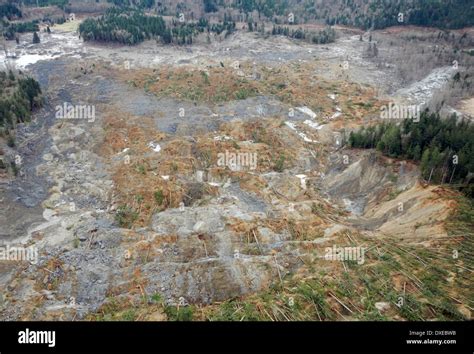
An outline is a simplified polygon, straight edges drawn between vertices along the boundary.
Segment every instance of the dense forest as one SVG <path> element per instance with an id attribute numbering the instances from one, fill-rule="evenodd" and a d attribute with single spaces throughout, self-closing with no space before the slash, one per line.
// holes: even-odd
<path id="1" fill-rule="evenodd" d="M 22 17 L 22 12 L 15 5 L 7 3 L 7 4 L 0 5 L 0 19 L 2 18 L 6 18 L 9 20 Z"/>
<path id="2" fill-rule="evenodd" d="M 258 12 L 259 17 L 264 16 L 268 18 L 275 16 L 283 16 L 288 15 L 292 8 L 287 0 L 266 0 L 262 1 L 254 0 L 235 0 L 232 6 L 245 13 L 256 11 Z M 215 3 L 217 0 L 208 0 Z"/>
<path id="3" fill-rule="evenodd" d="M 288 27 L 274 26 L 270 33 L 273 35 L 282 35 L 286 36 L 290 38 L 301 39 L 310 39 L 313 43 L 318 44 L 322 44 L 331 43 L 335 41 L 336 37 L 336 33 L 334 29 L 330 27 L 320 31 L 316 32 L 312 32 L 304 31 L 301 27 L 296 30 L 292 30 Z"/>
<path id="4" fill-rule="evenodd" d="M 166 24 L 162 17 L 146 15 L 142 10 L 135 8 L 126 8 L 122 9 L 115 7 L 110 9 L 101 17 L 97 19 L 87 19 L 80 24 L 79 31 L 82 38 L 86 41 L 117 42 L 123 44 L 134 45 L 147 39 L 160 38 L 165 45 L 170 43 L 181 44 L 192 44 L 195 36 L 203 32 L 220 34 L 224 32 L 226 37 L 235 31 L 237 25 L 230 15 L 224 14 L 224 21 L 219 23 L 210 23 L 206 18 L 201 18 L 196 22 L 180 22 L 179 18 L 173 20 L 170 24 Z M 278 35 L 284 35 L 291 38 L 308 40 L 320 44 L 334 42 L 336 37 L 336 31 L 330 27 L 317 32 L 304 30 L 300 28 L 295 30 L 288 27 L 275 26 L 267 34 Z M 255 31 L 266 33 L 263 25 L 249 21 L 247 27 L 249 31 Z"/>
<path id="5" fill-rule="evenodd" d="M 154 6 L 155 4 L 155 0 L 106 0 L 110 3 L 112 3 L 117 6 L 128 7 L 135 6 L 139 8 L 150 8 Z"/>
<path id="6" fill-rule="evenodd" d="M 15 39 L 15 34 L 17 33 L 34 32 L 39 31 L 39 28 L 38 21 L 31 21 L 33 22 L 28 22 L 10 23 L 4 24 L 3 36 L 8 40 L 12 40 Z"/>
<path id="7" fill-rule="evenodd" d="M 449 29 L 456 29 L 474 25 L 474 9 L 470 0 L 408 0 L 394 1 L 372 0 L 366 11 L 362 11 L 361 6 L 352 0 L 348 0 L 346 5 L 341 4 L 340 11 L 336 15 L 326 17 L 327 24 L 333 25 L 335 23 L 354 26 L 364 29 L 382 29 L 390 26 L 409 25 L 413 25 L 444 28 Z"/>
<path id="8" fill-rule="evenodd" d="M 15 33 L 33 32 L 39 30 L 38 21 L 26 22 L 16 22 L 14 23 L 8 22 L 22 17 L 22 11 L 14 4 L 8 3 L 6 4 L 0 5 L 0 27 L 1 33 L 6 40 L 11 40 L 15 39 Z"/>
<path id="9" fill-rule="evenodd" d="M 474 25 L 474 8 L 472 0 L 400 0 L 396 1 L 378 0 L 324 0 L 320 1 L 308 0 L 234 0 L 233 7 L 245 13 L 256 11 L 259 17 L 264 16 L 269 19 L 279 16 L 287 16 L 292 11 L 295 15 L 295 23 L 302 23 L 312 19 L 324 20 L 329 25 L 340 24 L 354 26 L 364 29 L 380 29 L 391 26 L 402 25 L 414 25 L 435 27 L 451 29 L 455 29 Z M 218 0 L 207 0 L 206 2 L 217 4 Z"/>
<path id="10" fill-rule="evenodd" d="M 329 25 L 339 24 L 358 27 L 364 29 L 382 29 L 390 26 L 407 25 L 414 25 L 436 27 L 447 29 L 457 29 L 465 27 L 474 26 L 474 6 L 471 0 L 331 0 L 234 0 L 230 1 L 216 0 L 184 0 L 179 2 L 169 1 L 143 0 L 107 0 L 107 2 L 121 8 L 154 9 L 163 15 L 163 9 L 169 15 L 173 15 L 185 8 L 201 8 L 201 14 L 221 12 L 221 14 L 230 11 L 246 14 L 245 21 L 247 21 L 256 14 L 259 21 L 265 19 L 269 20 L 276 24 L 288 24 L 288 17 L 290 13 L 294 14 L 294 24 L 302 24 L 316 19 Z M 29 6 L 46 6 L 55 5 L 65 10 L 69 2 L 65 0 L 22 0 L 21 4 Z M 15 0 L 12 4 L 0 5 L 0 18 L 21 17 L 21 12 L 14 3 L 19 4 L 20 0 Z M 170 7 L 163 6 L 166 2 Z"/>
<path id="11" fill-rule="evenodd" d="M 424 111 L 421 115 L 419 123 L 409 118 L 398 124 L 391 122 L 360 129 L 360 131 L 351 133 L 348 142 L 349 146 L 355 148 L 375 148 L 387 156 L 420 161 L 422 176 L 427 182 L 455 184 L 473 199 L 474 197 L 474 179 L 471 178 L 474 172 L 474 124 L 466 120 L 459 121 L 455 115 L 447 119 L 441 119 L 439 114 Z"/>
<path id="12" fill-rule="evenodd" d="M 413 25 L 437 27 L 445 29 L 455 29 L 474 25 L 474 6 L 471 0 L 400 0 L 396 1 L 376 0 L 236 0 L 229 1 L 217 0 L 203 0 L 197 1 L 185 0 L 177 3 L 171 2 L 175 8 L 163 6 L 166 1 L 146 0 L 106 0 L 116 8 L 109 9 L 99 20 L 88 19 L 80 26 L 81 34 L 84 40 L 109 41 L 132 45 L 153 37 L 160 37 L 164 43 L 188 44 L 193 42 L 193 37 L 204 30 L 219 33 L 226 31 L 226 35 L 231 34 L 236 27 L 231 15 L 250 23 L 248 27 L 251 31 L 262 27 L 254 24 L 265 19 L 272 21 L 276 26 L 270 33 L 288 36 L 294 38 L 304 39 L 308 35 L 300 29 L 290 30 L 279 25 L 290 25 L 288 15 L 292 15 L 291 25 L 301 24 L 317 20 L 330 26 L 338 24 L 358 27 L 364 29 L 382 29 L 390 26 Z M 187 23 L 174 23 L 169 29 L 160 17 L 146 16 L 142 11 L 155 11 L 161 14 L 176 15 L 182 12 L 194 19 L 195 13 L 187 10 L 195 8 L 201 8 L 201 15 L 218 12 L 220 19 L 224 18 L 224 24 L 202 27 Z M 3 22 L 3 36 L 10 40 L 15 39 L 15 33 L 39 31 L 35 22 L 13 24 Z M 21 18 L 22 14 L 14 2 L 0 6 L 0 20 Z M 68 0 L 23 0 L 21 4 L 29 6 L 44 6 L 55 5 L 67 11 Z M 333 41 L 333 33 L 325 30 L 306 39 L 315 43 L 327 43 Z"/>
<path id="13" fill-rule="evenodd" d="M 79 29 L 80 34 L 84 41 L 89 41 L 116 42 L 131 45 L 136 44 L 145 40 L 159 37 L 165 45 L 170 43 L 181 44 L 192 44 L 194 36 L 205 31 L 220 34 L 225 31 L 227 36 L 235 30 L 235 22 L 231 21 L 226 18 L 223 23 L 215 24 L 210 24 L 206 19 L 201 19 L 195 23 L 186 23 L 175 20 L 169 25 L 166 24 L 162 17 L 145 15 L 141 10 L 126 8 L 128 9 L 111 8 L 101 17 L 97 19 L 87 19 L 80 24 Z"/>
<path id="14" fill-rule="evenodd" d="M 31 112 L 36 108 L 40 107 L 42 103 L 41 96 L 41 89 L 39 83 L 33 79 L 25 76 L 20 73 L 16 75 L 10 70 L 10 72 L 0 71 L 0 133 L 3 135 L 8 134 L 10 130 L 14 128 L 17 123 L 25 122 L 31 120 Z"/>
<path id="15" fill-rule="evenodd" d="M 118 42 L 124 44 L 128 44 L 132 45 L 153 37 L 160 36 L 166 44 L 171 42 L 171 33 L 164 21 L 161 17 L 147 16 L 144 13 L 137 10 L 122 10 L 117 8 L 113 8 L 108 10 L 103 16 L 97 19 L 88 18 L 80 24 L 79 29 L 80 34 L 84 41 L 89 41 Z"/>
<path id="16" fill-rule="evenodd" d="M 24 5 L 35 6 L 45 7 L 46 6 L 57 6 L 64 9 L 64 7 L 68 4 L 68 0 L 21 0 L 21 1 Z"/>

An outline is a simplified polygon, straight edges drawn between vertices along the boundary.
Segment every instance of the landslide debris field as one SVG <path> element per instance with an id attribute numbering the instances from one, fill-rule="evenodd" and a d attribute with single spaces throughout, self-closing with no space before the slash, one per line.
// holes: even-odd
<path id="1" fill-rule="evenodd" d="M 6 320 L 470 320 L 474 304 L 472 285 L 473 230 L 465 198 L 447 187 L 422 184 L 418 166 L 411 162 L 387 158 L 372 150 L 347 149 L 346 143 L 349 132 L 378 122 L 382 105 L 394 100 L 426 100 L 445 84 L 449 66 L 427 73 L 423 88 L 406 82 L 391 65 L 383 66 L 366 57 L 366 36 L 353 31 L 342 31 L 334 44 L 314 45 L 278 37 L 264 39 L 255 34 L 239 31 L 221 41 L 187 47 L 161 46 L 149 40 L 134 47 L 119 47 L 80 42 L 74 32 L 53 28 L 53 35 L 43 35 L 41 43 L 33 47 L 21 38 L 17 65 L 39 81 L 47 101 L 32 123 L 17 127 L 16 152 L 23 158 L 18 177 L 3 176 L 0 192 L 0 244 L 35 246 L 40 253 L 37 265 L 26 262 L 0 262 L 0 319 Z M 94 119 L 55 119 L 56 110 L 65 103 L 95 107 Z M 342 261 L 325 257 L 328 247 L 356 247 L 364 250 L 358 259 Z M 384 42 L 389 34 L 379 33 Z"/>

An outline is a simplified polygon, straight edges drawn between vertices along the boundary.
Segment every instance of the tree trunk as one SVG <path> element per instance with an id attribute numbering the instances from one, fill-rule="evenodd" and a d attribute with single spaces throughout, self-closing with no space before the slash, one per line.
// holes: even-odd
<path id="1" fill-rule="evenodd" d="M 454 168 L 449 181 L 449 184 L 451 184 L 456 168 L 456 165 L 454 165 Z"/>

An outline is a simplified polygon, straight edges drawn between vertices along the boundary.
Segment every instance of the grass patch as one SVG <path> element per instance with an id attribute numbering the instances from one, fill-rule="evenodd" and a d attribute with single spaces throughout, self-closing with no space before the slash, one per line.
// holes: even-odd
<path id="1" fill-rule="evenodd" d="M 169 306 L 165 306 L 164 310 L 166 315 L 167 315 L 169 320 L 174 321 L 191 321 L 193 320 L 194 308 L 191 306 L 181 307 Z"/>
<path id="2" fill-rule="evenodd" d="M 121 205 L 117 210 L 115 216 L 115 220 L 119 225 L 120 227 L 131 228 L 134 222 L 137 220 L 138 216 L 138 212 L 134 210 L 134 209 L 127 205 Z"/>
<path id="3" fill-rule="evenodd" d="M 284 167 L 285 161 L 286 160 L 285 155 L 281 154 L 280 155 L 276 160 L 274 163 L 274 171 L 279 172 L 281 172 L 280 173 L 284 171 Z"/>
<path id="4" fill-rule="evenodd" d="M 156 203 L 161 206 L 163 203 L 165 198 L 162 190 L 158 190 L 154 192 L 154 198 Z"/>

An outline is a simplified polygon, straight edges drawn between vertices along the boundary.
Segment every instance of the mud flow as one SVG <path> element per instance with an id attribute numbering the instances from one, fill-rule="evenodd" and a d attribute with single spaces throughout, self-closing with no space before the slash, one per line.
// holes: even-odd
<path id="1" fill-rule="evenodd" d="M 390 103 L 427 106 L 447 84 L 456 70 L 443 64 L 408 82 L 387 58 L 406 44 L 404 35 L 375 30 L 372 35 L 379 45 L 379 60 L 367 55 L 368 34 L 360 30 L 340 27 L 335 43 L 319 44 L 239 30 L 224 38 L 203 39 L 188 46 L 164 45 L 150 39 L 132 47 L 83 41 L 68 23 L 51 27 L 51 34 L 41 32 L 41 42 L 33 45 L 29 33 L 20 35 L 19 42 L 6 42 L 12 57 L 0 56 L 2 65 L 19 70 L 39 81 L 45 104 L 34 112 L 32 122 L 17 125 L 15 148 L 1 146 L 6 157 L 21 156 L 17 175 L 3 174 L 0 183 L 0 246 L 34 248 L 38 257 L 29 261 L 0 261 L 0 320 L 173 320 L 190 313 L 191 319 L 340 320 L 391 320 L 471 319 L 472 293 L 467 286 L 472 275 L 472 230 L 457 230 L 451 225 L 460 204 L 460 193 L 444 185 L 428 184 L 421 176 L 419 163 L 385 156 L 375 149 L 351 149 L 347 141 L 351 132 L 380 122 L 381 107 Z M 354 258 L 344 260 L 330 254 L 341 247 L 356 250 Z M 468 101 L 449 108 L 467 115 Z M 400 296 L 409 303 L 407 309 L 396 305 Z M 463 258 L 452 258 L 453 251 L 463 249 Z"/>

